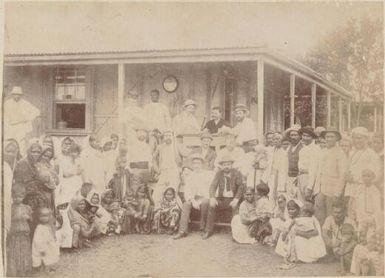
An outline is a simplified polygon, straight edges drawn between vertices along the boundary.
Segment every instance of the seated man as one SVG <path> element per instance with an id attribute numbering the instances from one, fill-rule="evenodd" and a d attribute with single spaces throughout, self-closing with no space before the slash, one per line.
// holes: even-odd
<path id="1" fill-rule="evenodd" d="M 343 224 L 351 224 L 355 228 L 354 222 L 347 217 L 346 214 L 343 202 L 338 200 L 333 203 L 333 214 L 327 217 L 322 227 L 322 235 L 324 239 L 328 255 L 336 255 L 335 252 L 340 247 L 342 238 L 341 229 Z"/>
<path id="2" fill-rule="evenodd" d="M 217 156 L 215 150 L 210 147 L 213 137 L 209 134 L 204 132 L 201 136 L 201 146 L 196 149 L 192 152 L 200 154 L 203 159 L 204 159 L 203 168 L 207 170 L 214 170 L 214 163 Z"/>
<path id="3" fill-rule="evenodd" d="M 224 126 L 230 126 L 222 117 L 222 111 L 220 107 L 218 106 L 216 106 L 212 108 L 211 115 L 211 120 L 208 121 L 205 125 L 204 130 L 207 130 L 210 134 L 214 134 L 218 133 L 219 129 L 220 129 Z"/>
<path id="4" fill-rule="evenodd" d="M 210 193 L 210 204 L 209 208 L 205 233 L 203 236 L 203 239 L 208 239 L 213 233 L 213 231 L 216 214 L 221 211 L 231 208 L 233 215 L 235 215 L 242 198 L 245 189 L 241 173 L 237 170 L 232 168 L 234 160 L 229 156 L 224 156 L 220 162 L 221 168 L 216 174 L 210 186 L 209 195 Z"/>
<path id="5" fill-rule="evenodd" d="M 185 202 L 183 203 L 180 223 L 179 230 L 178 234 L 173 239 L 179 239 L 187 236 L 188 232 L 188 226 L 191 210 L 192 208 L 200 210 L 200 230 L 203 231 L 207 225 L 206 222 L 209 204 L 209 187 L 214 175 L 212 171 L 202 169 L 203 162 L 203 158 L 198 154 L 193 154 L 191 158 L 193 171 L 185 178 L 184 191 L 184 196 Z"/>

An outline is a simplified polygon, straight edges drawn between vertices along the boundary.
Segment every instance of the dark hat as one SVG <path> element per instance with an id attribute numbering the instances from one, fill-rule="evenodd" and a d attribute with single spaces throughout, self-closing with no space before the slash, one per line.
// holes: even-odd
<path id="1" fill-rule="evenodd" d="M 337 138 L 338 141 L 341 140 L 342 137 L 340 133 L 336 128 L 332 127 L 328 127 L 328 128 L 325 129 L 327 130 L 322 131 L 320 135 L 320 137 L 325 138 L 325 135 L 328 133 L 333 133 L 337 136 L 338 140 Z"/>
<path id="2" fill-rule="evenodd" d="M 298 132 L 300 136 L 305 133 L 309 135 L 314 139 L 318 138 L 317 137 L 317 135 L 316 135 L 311 127 L 305 127 L 301 128 Z"/>

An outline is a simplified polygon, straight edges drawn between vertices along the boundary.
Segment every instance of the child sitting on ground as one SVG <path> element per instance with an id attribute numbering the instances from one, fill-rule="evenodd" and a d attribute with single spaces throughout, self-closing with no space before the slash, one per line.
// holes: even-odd
<path id="1" fill-rule="evenodd" d="M 114 201 L 114 194 L 112 190 L 107 190 L 102 194 L 101 203 L 102 208 L 108 213 L 110 214 L 110 221 L 108 222 L 108 226 L 107 235 L 111 235 L 115 233 L 120 235 L 121 227 L 121 217 L 123 213 L 120 211 L 124 209 L 122 209 L 117 201 Z"/>
<path id="2" fill-rule="evenodd" d="M 345 275 L 345 274 L 350 272 L 351 265 L 352 261 L 353 252 L 355 247 L 357 244 L 355 237 L 355 231 L 354 226 L 348 223 L 346 223 L 342 225 L 341 230 L 341 242 L 340 246 L 334 249 L 334 253 L 339 256 L 340 256 L 340 267 L 341 267 L 340 271 L 341 275 Z"/>
<path id="3" fill-rule="evenodd" d="M 257 185 L 256 199 L 257 197 L 256 204 L 256 213 L 257 219 L 255 225 L 250 227 L 250 235 L 254 237 L 258 242 L 263 243 L 266 237 L 272 235 L 272 227 L 269 221 L 273 214 L 273 205 L 268 196 L 269 192 L 269 188 L 267 184 L 261 183 Z"/>
<path id="4" fill-rule="evenodd" d="M 136 200 L 131 204 L 134 205 L 135 211 L 134 217 L 135 221 L 135 229 L 137 233 L 149 233 L 150 231 L 150 226 L 149 228 L 151 217 L 151 203 L 149 198 L 149 194 L 148 190 L 147 185 L 141 185 L 138 189 L 136 195 Z"/>
<path id="5" fill-rule="evenodd" d="M 32 265 L 35 269 L 37 271 L 44 269 L 49 273 L 55 272 L 53 265 L 59 261 L 60 252 L 59 250 L 59 246 L 56 241 L 53 229 L 51 220 L 52 216 L 52 211 L 48 208 L 42 208 L 39 212 L 39 223 L 36 228 L 34 234 L 32 245 Z"/>
<path id="6" fill-rule="evenodd" d="M 272 229 L 273 229 L 272 235 L 270 238 L 269 245 L 274 246 L 275 246 L 277 242 L 282 230 L 284 229 L 284 225 L 288 217 L 286 206 L 286 197 L 282 194 L 278 196 L 277 200 L 277 204 L 275 207 L 274 211 L 273 216 L 270 220 L 270 224 L 272 225 Z"/>
<path id="7" fill-rule="evenodd" d="M 153 231 L 156 231 L 158 233 L 162 233 L 165 231 L 170 235 L 174 233 L 178 230 L 178 226 L 181 213 L 181 210 L 177 202 L 175 189 L 169 186 L 164 193 L 163 199 L 159 203 L 154 210 L 154 214 Z"/>
<path id="8" fill-rule="evenodd" d="M 29 206 L 22 203 L 22 202 L 25 197 L 25 189 L 22 185 L 14 184 L 12 190 L 12 195 L 13 201 L 11 211 L 11 225 L 10 230 L 7 236 L 7 245 L 6 249 L 7 253 L 7 276 L 12 277 L 17 277 L 28 276 L 31 274 L 32 266 L 32 259 L 30 229 L 28 221 L 30 221 L 32 216 L 32 210 Z"/>

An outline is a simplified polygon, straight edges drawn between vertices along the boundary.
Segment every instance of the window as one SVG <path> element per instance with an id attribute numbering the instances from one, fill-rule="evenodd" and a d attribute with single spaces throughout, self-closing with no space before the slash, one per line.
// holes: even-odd
<path id="1" fill-rule="evenodd" d="M 54 129 L 86 129 L 86 117 L 87 113 L 86 96 L 86 67 L 64 67 L 62 68 L 57 68 L 54 76 L 55 84 L 54 109 Z"/>

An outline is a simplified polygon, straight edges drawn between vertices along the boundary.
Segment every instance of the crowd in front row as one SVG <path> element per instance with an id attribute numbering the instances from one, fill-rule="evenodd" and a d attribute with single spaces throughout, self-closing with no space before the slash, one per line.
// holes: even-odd
<path id="1" fill-rule="evenodd" d="M 245 244 L 263 244 L 272 246 L 283 259 L 282 269 L 294 268 L 297 262 L 309 263 L 321 260 L 340 260 L 340 273 L 351 273 L 355 275 L 383 275 L 383 135 L 370 136 L 365 127 L 356 127 L 348 134 L 343 134 L 332 128 L 292 127 L 283 132 L 266 132 L 264 142 L 250 140 L 239 145 L 237 128 L 223 127 L 215 131 L 207 125 L 201 136 L 201 147 L 189 148 L 178 142 L 174 131 L 153 132 L 142 126 L 135 126 L 135 136 L 129 139 L 113 134 L 101 141 L 95 135 L 87 136 L 81 146 L 72 137 L 66 137 L 60 141 L 49 134 L 30 141 L 25 156 L 21 157 L 17 141 L 13 139 L 4 140 L 4 196 L 7 255 L 7 276 L 25 276 L 44 267 L 48 271 L 54 271 L 54 264 L 59 260 L 60 248 L 75 248 L 92 247 L 92 241 L 101 235 L 167 233 L 176 240 L 188 236 L 192 210 L 199 212 L 199 227 L 203 241 L 213 236 L 215 223 L 225 216 L 230 214 L 233 241 Z M 211 146 L 214 131 L 225 138 L 225 146 L 217 152 Z M 212 111 L 220 118 L 220 109 L 216 108 Z M 239 105 L 238 109 L 245 111 L 245 106 Z"/>

